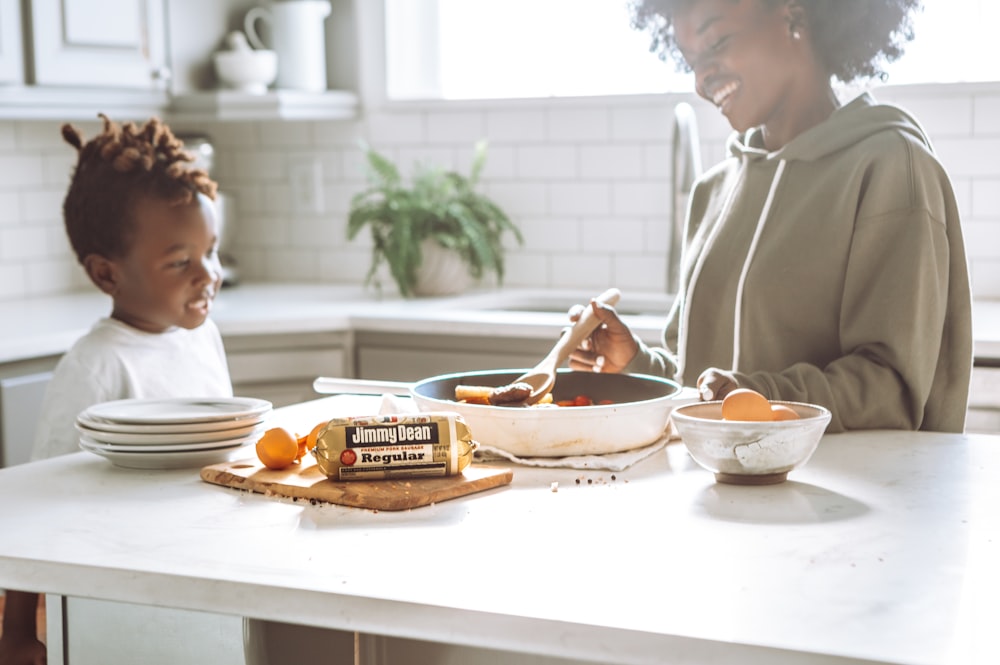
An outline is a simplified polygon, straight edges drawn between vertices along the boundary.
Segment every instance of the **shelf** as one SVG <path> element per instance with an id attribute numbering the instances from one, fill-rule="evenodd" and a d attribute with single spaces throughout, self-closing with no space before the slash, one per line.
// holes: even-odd
<path id="1" fill-rule="evenodd" d="M 97 114 L 102 111 L 114 120 L 140 120 L 156 115 L 162 115 L 169 103 L 169 96 L 165 91 L 147 90 L 113 90 L 105 88 L 82 88 L 47 86 L 0 86 L 0 120 L 24 120 L 97 121 Z"/>
<path id="2" fill-rule="evenodd" d="M 358 100 L 356 94 L 346 91 L 329 91 L 321 93 L 313 93 L 284 90 L 270 91 L 264 94 L 255 94 L 237 91 L 222 90 L 185 94 L 174 96 L 167 112 L 171 120 L 223 121 L 256 120 L 337 120 L 355 118 L 358 113 Z"/>
<path id="3" fill-rule="evenodd" d="M 359 106 L 357 96 L 348 91 L 330 91 L 319 93 L 288 91 L 270 91 L 262 95 L 233 91 L 207 91 L 172 96 L 165 91 L 16 85 L 0 87 L 0 120 L 25 120 L 96 121 L 98 113 L 105 113 L 114 120 L 144 120 L 155 115 L 173 121 L 321 120 L 338 120 L 357 118 Z"/>

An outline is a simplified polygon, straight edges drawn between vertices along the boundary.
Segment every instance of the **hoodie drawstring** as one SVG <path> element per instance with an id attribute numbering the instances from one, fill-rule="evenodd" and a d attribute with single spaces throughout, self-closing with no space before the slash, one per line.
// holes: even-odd
<path id="1" fill-rule="evenodd" d="M 694 290 L 706 259 L 717 237 L 729 215 L 738 186 L 734 186 L 730 189 L 717 222 L 710 232 L 703 248 L 699 255 L 686 288 L 679 292 L 675 307 L 681 307 L 681 315 L 678 332 L 678 346 L 676 360 L 677 369 L 676 380 L 684 384 L 683 376 L 685 369 L 690 313 L 687 302 Z M 771 208 L 786 165 L 786 160 L 780 160 L 760 214 L 752 241 L 742 267 L 737 287 L 734 321 L 732 371 L 738 371 L 743 293 L 747 274 Z"/>
<path id="2" fill-rule="evenodd" d="M 766 199 L 757 223 L 756 229 L 742 267 L 737 287 L 734 319 L 732 365 L 731 371 L 736 372 L 739 366 L 742 311 L 742 307 L 745 283 L 748 271 L 756 252 L 757 246 L 764 227 L 770 212 L 777 188 L 781 180 L 786 164 L 786 160 L 780 160 Z"/>
<path id="3" fill-rule="evenodd" d="M 739 182 L 738 180 L 730 190 L 725 200 L 718 220 L 711 230 L 692 270 L 691 277 L 686 287 L 681 289 L 674 307 L 681 307 L 681 316 L 678 328 L 678 339 L 676 361 L 677 368 L 675 380 L 685 386 L 683 375 L 685 370 L 687 342 L 690 314 L 687 302 L 696 285 L 706 258 L 728 216 L 733 203 Z M 685 265 L 688 248 L 685 240 L 681 264 Z M 743 178 L 743 171 L 741 171 L 739 180 Z"/>

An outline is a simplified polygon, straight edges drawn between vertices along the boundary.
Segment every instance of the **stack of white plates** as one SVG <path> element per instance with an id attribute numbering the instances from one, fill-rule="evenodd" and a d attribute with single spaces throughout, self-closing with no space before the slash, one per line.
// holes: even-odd
<path id="1" fill-rule="evenodd" d="M 186 468 L 231 460 L 240 449 L 257 441 L 265 428 L 265 422 L 272 408 L 271 402 L 253 398 L 218 398 L 129 399 L 106 402 L 89 407 L 80 413 L 76 421 L 82 449 L 104 457 L 120 467 L 147 469 Z"/>

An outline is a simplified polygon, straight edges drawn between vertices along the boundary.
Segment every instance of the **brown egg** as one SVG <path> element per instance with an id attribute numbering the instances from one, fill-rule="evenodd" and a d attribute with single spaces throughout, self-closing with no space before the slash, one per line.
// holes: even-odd
<path id="1" fill-rule="evenodd" d="M 755 391 L 744 388 L 731 391 L 723 400 L 721 409 L 723 419 L 737 421 L 768 421 L 773 420 L 771 405 L 767 398 Z"/>
<path id="2" fill-rule="evenodd" d="M 772 420 L 797 420 L 799 417 L 796 411 L 790 407 L 782 404 L 772 404 L 770 408 L 772 413 Z"/>

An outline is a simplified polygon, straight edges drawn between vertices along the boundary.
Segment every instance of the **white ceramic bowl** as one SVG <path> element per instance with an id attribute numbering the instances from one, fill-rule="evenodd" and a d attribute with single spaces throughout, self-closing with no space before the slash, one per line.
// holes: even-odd
<path id="1" fill-rule="evenodd" d="M 216 52 L 213 57 L 216 74 L 225 87 L 257 94 L 262 94 L 266 92 L 268 86 L 275 81 L 277 74 L 277 54 L 271 50 L 233 50 Z"/>
<path id="2" fill-rule="evenodd" d="M 715 473 L 717 482 L 761 485 L 784 482 L 789 471 L 806 463 L 816 449 L 831 418 L 830 412 L 822 406 L 795 402 L 773 401 L 791 407 L 800 417 L 795 420 L 756 422 L 723 420 L 721 414 L 721 401 L 687 404 L 676 408 L 671 415 L 674 426 L 690 454 L 701 466 Z"/>

